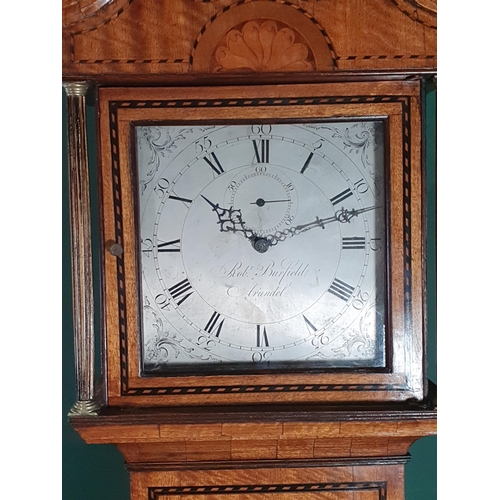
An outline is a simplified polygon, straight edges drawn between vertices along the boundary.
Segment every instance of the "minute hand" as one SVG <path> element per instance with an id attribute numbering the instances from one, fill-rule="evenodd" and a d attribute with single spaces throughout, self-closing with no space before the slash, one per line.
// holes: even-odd
<path id="1" fill-rule="evenodd" d="M 320 227 L 324 229 L 325 225 L 334 222 L 345 223 L 349 223 L 352 218 L 356 217 L 362 213 L 379 208 L 379 207 L 374 206 L 360 209 L 350 209 L 352 210 L 344 209 L 339 210 L 332 216 L 320 220 L 318 216 L 315 221 L 285 229 L 284 231 L 278 231 L 273 235 L 269 235 L 266 237 L 269 241 L 271 246 L 276 245 L 278 241 L 283 241 L 290 237 L 310 230 L 317 227 Z"/>
<path id="2" fill-rule="evenodd" d="M 345 209 L 338 210 L 333 216 L 322 219 L 316 218 L 316 220 L 312 222 L 305 224 L 296 226 L 289 229 L 298 234 L 307 231 L 315 227 L 319 227 L 324 228 L 325 225 L 332 222 L 349 223 L 352 218 L 356 217 L 362 213 L 379 208 L 377 207 L 368 207 L 361 209 L 353 209 L 349 210 Z"/>

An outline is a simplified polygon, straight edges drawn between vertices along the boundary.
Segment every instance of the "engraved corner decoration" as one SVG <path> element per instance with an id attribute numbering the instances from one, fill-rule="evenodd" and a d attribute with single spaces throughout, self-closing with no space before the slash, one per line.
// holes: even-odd
<path id="1" fill-rule="evenodd" d="M 406 331 L 411 331 L 412 319 L 411 295 L 412 283 L 411 238 L 411 196 L 409 180 L 411 176 L 411 123 L 412 119 L 408 96 L 369 95 L 365 96 L 339 96 L 305 97 L 290 99 L 262 98 L 250 99 L 185 100 L 181 99 L 159 100 L 141 100 L 109 101 L 111 149 L 116 241 L 121 245 L 123 241 L 122 204 L 118 132 L 119 114 L 120 109 L 177 108 L 215 107 L 220 109 L 247 106 L 252 107 L 339 104 L 355 104 L 389 102 L 400 103 L 403 120 L 402 148 L 405 153 L 403 159 L 403 180 L 405 188 L 403 193 L 404 269 L 404 318 Z M 120 396 L 147 396 L 211 394 L 286 393 L 357 391 L 393 391 L 406 390 L 407 386 L 403 384 L 297 384 L 264 385 L 169 386 L 166 378 L 164 386 L 134 387 L 129 378 L 129 348 L 128 344 L 125 267 L 122 254 L 116 258 L 117 268 L 116 272 L 118 297 L 120 352 Z"/>
<path id="2" fill-rule="evenodd" d="M 210 73 L 245 72 L 292 72 L 332 71 L 336 66 L 336 57 L 333 45 L 326 32 L 307 11 L 287 1 L 282 2 L 237 2 L 217 12 L 205 25 L 200 32 L 193 46 L 191 57 L 191 71 L 196 72 Z"/>

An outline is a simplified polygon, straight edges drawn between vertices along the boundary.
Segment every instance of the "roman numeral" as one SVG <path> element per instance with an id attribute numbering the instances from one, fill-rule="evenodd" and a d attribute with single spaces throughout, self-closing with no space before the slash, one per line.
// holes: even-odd
<path id="1" fill-rule="evenodd" d="M 339 203 L 343 201 L 353 195 L 353 193 L 349 188 L 330 199 L 332 200 L 331 201 L 334 206 Z"/>
<path id="2" fill-rule="evenodd" d="M 219 320 L 221 316 L 217 311 L 214 311 L 214 312 L 207 323 L 205 327 L 205 331 L 211 335 L 214 331 L 215 333 L 215 337 L 219 337 L 224 321 L 225 317 L 219 323 Z"/>
<path id="3" fill-rule="evenodd" d="M 214 152 L 213 151 L 210 155 L 206 156 L 203 158 L 206 162 L 212 169 L 217 175 L 224 173 L 224 170 Z"/>
<path id="4" fill-rule="evenodd" d="M 317 330 L 317 329 L 308 319 L 305 315 L 302 315 L 303 318 L 310 333 L 314 334 Z"/>
<path id="5" fill-rule="evenodd" d="M 300 173 L 304 173 L 304 172 L 308 167 L 314 154 L 315 153 L 311 152 L 305 162 L 300 172 Z"/>
<path id="6" fill-rule="evenodd" d="M 255 159 L 257 163 L 269 163 L 269 139 L 264 139 L 257 141 L 256 139 L 252 140 L 254 148 L 255 154 Z"/>
<path id="7" fill-rule="evenodd" d="M 336 278 L 330 286 L 327 292 L 329 292 L 343 300 L 346 301 L 350 298 L 355 288 L 348 284 Z"/>
<path id="8" fill-rule="evenodd" d="M 173 240 L 168 242 L 160 243 L 158 245 L 158 252 L 180 252 L 180 239 L 176 239 L 178 240 Z"/>
<path id="9" fill-rule="evenodd" d="M 257 347 L 262 347 L 264 346 L 269 347 L 269 342 L 267 334 L 266 329 L 265 327 L 261 328 L 261 325 L 257 325 Z"/>
<path id="10" fill-rule="evenodd" d="M 169 198 L 169 200 L 173 200 L 180 201 L 186 203 L 192 203 L 193 200 L 181 197 L 171 195 Z"/>
<path id="11" fill-rule="evenodd" d="M 178 306 L 182 304 L 186 299 L 192 295 L 193 289 L 187 278 L 186 278 L 167 290 L 175 301 Z"/>
<path id="12" fill-rule="evenodd" d="M 365 237 L 343 237 L 342 242 L 342 248 L 345 249 L 365 249 L 366 243 Z"/>

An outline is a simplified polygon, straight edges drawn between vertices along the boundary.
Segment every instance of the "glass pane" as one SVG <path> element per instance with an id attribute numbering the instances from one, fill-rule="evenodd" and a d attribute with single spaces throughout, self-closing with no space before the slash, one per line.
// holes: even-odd
<path id="1" fill-rule="evenodd" d="M 385 367 L 386 237 L 384 190 L 384 120 L 366 120 L 289 124 L 136 126 L 137 173 L 140 220 L 142 287 L 142 364 L 144 373 L 213 373 L 307 369 Z"/>

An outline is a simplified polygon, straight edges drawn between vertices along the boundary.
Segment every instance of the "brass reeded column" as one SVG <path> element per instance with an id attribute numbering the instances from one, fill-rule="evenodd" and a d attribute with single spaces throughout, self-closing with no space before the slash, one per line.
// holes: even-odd
<path id="1" fill-rule="evenodd" d="M 95 355 L 94 342 L 94 307 L 92 265 L 90 196 L 89 183 L 86 126 L 85 96 L 89 86 L 86 82 L 63 83 L 67 96 L 68 125 L 69 189 L 71 234 L 71 251 L 73 295 L 74 341 L 77 392 L 77 400 L 69 412 L 69 416 L 97 415 L 100 407 L 94 400 L 94 359 Z"/>

